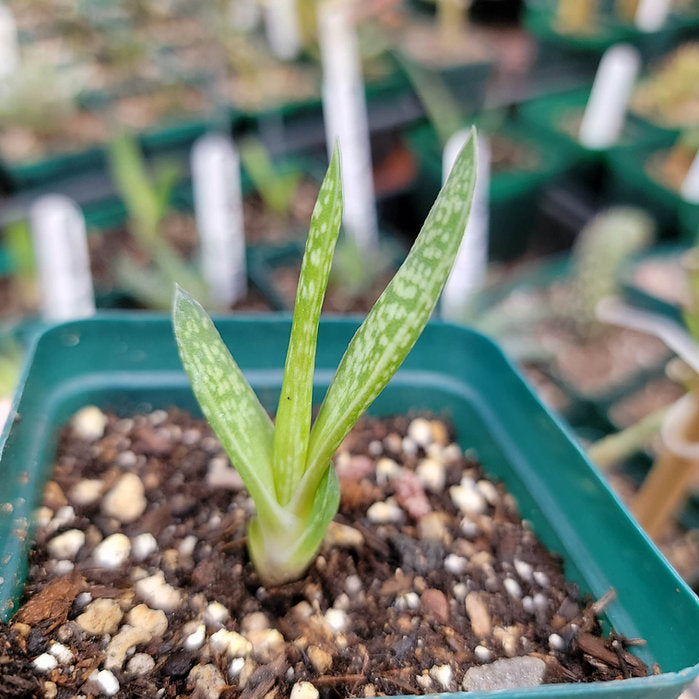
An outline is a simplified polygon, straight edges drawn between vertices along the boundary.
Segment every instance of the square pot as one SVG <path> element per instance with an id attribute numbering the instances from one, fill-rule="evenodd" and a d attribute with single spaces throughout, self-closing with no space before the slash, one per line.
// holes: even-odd
<path id="1" fill-rule="evenodd" d="M 574 685 L 551 685 L 508 692 L 506 697 L 561 697 L 586 696 L 675 698 L 699 672 L 699 601 L 670 568 L 575 445 L 563 427 L 545 409 L 496 346 L 482 336 L 465 328 L 438 323 L 430 324 L 392 381 L 369 410 L 378 415 L 417 410 L 433 411 L 453 420 L 461 446 L 474 448 L 488 473 L 503 480 L 543 543 L 564 557 L 567 577 L 597 598 L 614 586 L 619 596 L 605 611 L 606 619 L 622 634 L 648 640 L 637 652 L 648 665 L 658 661 L 664 674 L 620 682 Z M 15 609 L 27 568 L 26 554 L 31 540 L 31 516 L 40 499 L 55 449 L 57 430 L 79 407 L 92 404 L 124 414 L 174 405 L 194 411 L 196 404 L 177 353 L 170 320 L 162 316 L 123 314 L 62 324 L 47 330 L 34 346 L 0 443 L 0 503 L 0 552 L 3 562 L 0 596 L 3 620 L 7 620 Z M 290 321 L 285 315 L 262 318 L 225 318 L 216 325 L 265 405 L 272 406 L 279 390 Z M 324 319 L 320 325 L 315 388 L 321 391 L 328 385 L 343 351 L 359 324 L 353 319 Z"/>

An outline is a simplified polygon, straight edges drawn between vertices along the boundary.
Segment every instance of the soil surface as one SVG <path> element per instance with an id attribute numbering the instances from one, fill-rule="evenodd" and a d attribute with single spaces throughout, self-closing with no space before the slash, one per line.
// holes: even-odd
<path id="1" fill-rule="evenodd" d="M 628 642 L 613 633 L 603 641 L 595 615 L 604 604 L 581 604 L 576 587 L 564 579 L 559 561 L 542 547 L 502 485 L 485 479 L 480 466 L 461 452 L 444 423 L 424 417 L 360 421 L 334 458 L 342 489 L 341 507 L 317 558 L 302 580 L 275 588 L 263 588 L 247 557 L 245 535 L 252 504 L 206 423 L 176 410 L 120 419 L 91 407 L 81 410 L 61 435 L 52 480 L 47 484 L 21 608 L 9 625 L 0 626 L 0 694 L 4 697 L 116 696 L 121 697 L 336 697 L 417 694 L 510 685 L 513 672 L 525 684 L 603 680 L 647 674 L 647 667 L 623 648 Z"/>

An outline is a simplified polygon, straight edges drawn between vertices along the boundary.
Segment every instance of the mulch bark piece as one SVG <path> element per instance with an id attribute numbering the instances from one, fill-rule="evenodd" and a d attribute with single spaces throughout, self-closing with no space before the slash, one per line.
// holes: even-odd
<path id="1" fill-rule="evenodd" d="M 167 584 L 182 592 L 181 604 L 168 613 L 166 633 L 134 649 L 153 656 L 155 667 L 142 677 L 118 668 L 113 671 L 120 685 L 117 697 L 173 697 L 206 696 L 191 675 L 193 667 L 209 663 L 221 672 L 220 698 L 287 697 L 296 681 L 310 681 L 325 699 L 380 694 L 420 694 L 460 689 L 464 673 L 472 665 L 520 655 L 541 658 L 546 665 L 545 682 L 585 682 L 647 675 L 646 665 L 625 650 L 626 640 L 615 634 L 604 640 L 597 617 L 604 604 L 580 601 L 577 586 L 565 580 L 560 560 L 543 548 L 500 483 L 487 482 L 480 465 L 453 448 L 444 459 L 445 485 L 439 492 L 423 491 L 432 519 L 442 522 L 438 538 L 424 536 L 425 518 L 398 507 L 402 478 L 409 474 L 411 494 L 416 488 L 415 472 L 427 453 L 406 438 L 411 418 L 363 419 L 342 445 L 337 459 L 343 488 L 351 488 L 353 460 L 362 496 L 338 514 L 336 524 L 364 542 L 325 543 L 303 579 L 273 588 L 262 587 L 244 547 L 251 502 L 244 489 L 209 486 L 206 477 L 213 461 L 225 457 L 206 423 L 176 409 L 124 418 L 109 414 L 104 436 L 90 443 L 81 439 L 70 425 L 61 432 L 51 487 L 46 488 L 54 504 L 62 503 L 61 492 L 74 508 L 75 518 L 57 527 L 38 527 L 20 612 L 8 625 L 0 625 L 0 697 L 43 696 L 42 682 L 54 682 L 58 699 L 84 693 L 88 676 L 101 666 L 112 637 L 85 635 L 74 621 L 85 609 L 85 594 L 117 601 L 125 613 L 141 602 L 133 581 L 161 570 Z M 246 635 L 256 614 L 284 637 L 284 643 L 269 654 L 256 647 L 235 674 L 226 655 L 210 648 L 208 640 L 217 627 L 208 625 L 204 645 L 191 649 L 184 643 L 212 601 L 231 611 L 222 627 Z M 137 520 L 123 525 L 102 513 L 100 500 L 83 506 L 71 501 L 73 486 L 82 480 L 98 478 L 111 484 L 125 471 L 137 473 L 144 485 L 148 508 Z M 157 539 L 157 549 L 112 571 L 98 568 L 91 555 L 96 542 L 118 531 L 132 538 L 147 531 Z M 73 572 L 57 576 L 47 545 L 56 534 L 75 528 L 85 529 L 87 542 L 75 556 Z M 465 516 L 452 501 L 449 488 L 460 484 L 465 475 L 490 495 L 482 513 Z M 31 663 L 57 640 L 75 655 L 74 661 L 42 675 Z M 378 502 L 395 505 L 402 513 L 398 519 L 378 522 L 366 512 Z M 367 467 L 367 459 L 392 459 L 398 471 L 390 479 Z M 447 689 L 430 680 L 430 670 L 447 665 L 454 677 Z M 485 631 L 476 632 L 474 599 L 486 615 Z M 342 617 L 342 629 L 331 626 L 331 615 Z M 439 431 L 448 442 L 452 429 L 443 425 Z"/>

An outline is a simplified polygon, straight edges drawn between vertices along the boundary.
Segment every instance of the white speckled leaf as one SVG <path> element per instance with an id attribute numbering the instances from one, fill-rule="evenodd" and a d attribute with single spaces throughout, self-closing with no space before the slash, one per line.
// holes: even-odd
<path id="1" fill-rule="evenodd" d="M 287 503 L 304 473 L 311 421 L 313 379 L 319 318 L 325 293 L 342 216 L 342 197 L 339 154 L 336 146 L 314 209 L 300 274 L 283 382 L 276 418 L 273 454 L 273 470 L 277 499 L 282 505 Z"/>
<path id="2" fill-rule="evenodd" d="M 278 512 L 278 506 L 275 501 L 271 467 L 273 431 L 272 422 L 226 347 L 207 313 L 194 298 L 178 286 L 175 293 L 173 320 L 176 338 L 181 358 L 196 397 L 205 416 L 241 477 L 256 505 L 259 514 Z"/>
<path id="3" fill-rule="evenodd" d="M 452 267 L 462 239 L 471 204 L 476 176 L 475 131 L 464 146 L 445 184 L 408 256 L 355 335 L 346 351 L 325 397 L 311 434 L 307 463 L 307 472 L 298 495 L 299 503 L 315 489 L 337 447 L 363 412 L 387 384 L 419 337 L 433 310 Z"/>

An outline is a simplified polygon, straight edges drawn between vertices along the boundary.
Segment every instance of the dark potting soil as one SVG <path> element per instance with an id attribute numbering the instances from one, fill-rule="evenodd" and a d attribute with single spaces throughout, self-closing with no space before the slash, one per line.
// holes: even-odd
<path id="1" fill-rule="evenodd" d="M 0 626 L 0 696 L 226 697 L 287 697 L 335 697 L 416 694 L 479 688 L 483 672 L 528 662 L 530 682 L 583 682 L 647 675 L 644 664 L 624 650 L 625 640 L 613 634 L 604 641 L 594 614 L 604 605 L 582 604 L 575 586 L 564 579 L 560 562 L 541 545 L 500 483 L 485 480 L 479 464 L 463 455 L 443 422 L 427 418 L 363 419 L 343 443 L 335 459 L 342 490 L 341 507 L 318 556 L 302 580 L 275 588 L 263 588 L 248 559 L 244 538 L 252 504 L 207 424 L 175 409 L 122 419 L 87 407 L 62 431 L 52 478 L 46 489 L 21 608 L 10 624 Z"/>

